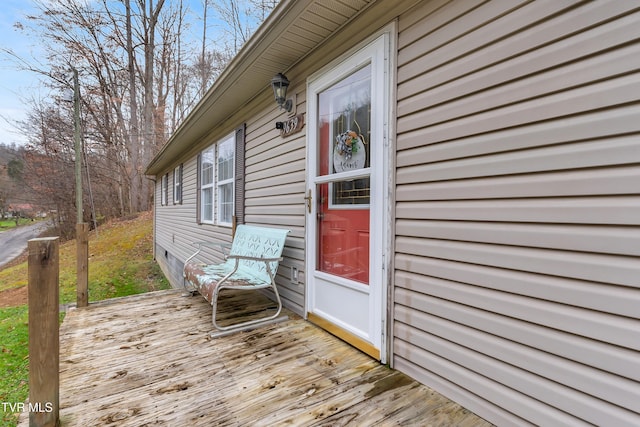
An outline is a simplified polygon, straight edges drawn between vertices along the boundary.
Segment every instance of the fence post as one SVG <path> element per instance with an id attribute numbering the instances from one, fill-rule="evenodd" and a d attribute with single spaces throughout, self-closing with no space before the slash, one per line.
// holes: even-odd
<path id="1" fill-rule="evenodd" d="M 54 426 L 59 426 L 59 241 L 58 237 L 33 239 L 28 241 L 28 308 L 29 358 L 29 427 Z"/>
<path id="2" fill-rule="evenodd" d="M 76 235 L 77 257 L 77 308 L 88 306 L 88 242 L 89 224 L 85 222 L 76 224 Z"/>

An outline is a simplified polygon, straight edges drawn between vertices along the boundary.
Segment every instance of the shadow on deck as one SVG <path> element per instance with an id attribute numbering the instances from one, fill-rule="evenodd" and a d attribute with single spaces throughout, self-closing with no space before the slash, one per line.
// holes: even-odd
<path id="1" fill-rule="evenodd" d="M 69 311 L 61 328 L 60 385 L 60 413 L 62 426 L 202 426 L 223 425 L 236 426 L 312 425 L 335 426 L 349 425 L 366 426 L 380 425 L 481 426 L 489 424 L 453 402 L 402 374 L 388 368 L 290 312 L 288 321 L 216 339 L 209 339 L 211 306 L 199 296 L 184 298 L 172 290 L 134 296 L 94 304 L 85 309 Z M 248 297 L 249 293 L 239 298 L 231 295 L 223 305 L 228 313 L 235 313 L 242 306 L 245 313 L 260 311 L 273 304 L 264 297 Z M 28 425 L 28 416 L 23 416 L 20 425 Z M 248 308 L 243 298 L 251 298 Z"/>

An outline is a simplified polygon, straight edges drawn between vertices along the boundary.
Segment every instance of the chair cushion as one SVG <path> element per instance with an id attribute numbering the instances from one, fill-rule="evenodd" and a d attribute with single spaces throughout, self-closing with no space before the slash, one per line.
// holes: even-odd
<path id="1" fill-rule="evenodd" d="M 212 302 L 215 288 L 219 283 L 219 281 L 232 271 L 235 265 L 235 260 L 227 260 L 225 263 L 216 265 L 205 265 L 193 263 L 188 263 L 184 269 L 185 279 L 193 286 L 197 288 L 199 292 L 207 301 Z M 224 286 L 235 287 L 246 289 L 257 289 L 267 287 L 271 285 L 270 281 L 264 280 L 263 276 L 253 274 L 251 269 L 241 265 L 233 276 L 224 282 Z"/>

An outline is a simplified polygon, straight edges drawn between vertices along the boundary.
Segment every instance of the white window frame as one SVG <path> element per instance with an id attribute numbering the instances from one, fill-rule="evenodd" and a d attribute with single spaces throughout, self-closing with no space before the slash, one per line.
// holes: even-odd
<path id="1" fill-rule="evenodd" d="M 174 205 L 177 204 L 182 204 L 182 171 L 183 165 L 181 164 L 174 169 L 174 180 L 173 197 L 173 201 Z"/>
<path id="2" fill-rule="evenodd" d="M 231 148 L 233 155 L 231 161 L 231 165 L 232 169 L 230 178 L 220 180 L 218 175 L 215 176 L 218 178 L 217 187 L 217 199 L 218 203 L 217 208 L 217 224 L 225 226 L 231 226 L 235 210 L 235 159 L 236 155 L 235 150 L 235 132 L 222 139 L 216 144 L 217 148 L 217 155 L 218 153 L 216 164 L 219 168 L 217 170 L 219 174 L 221 170 L 220 165 L 220 151 L 223 144 L 228 144 Z M 231 218 L 227 221 L 222 220 L 222 213 L 223 211 L 222 206 L 225 201 L 223 198 L 223 191 L 220 187 L 231 184 Z"/>
<path id="3" fill-rule="evenodd" d="M 200 195 L 199 193 L 200 201 L 200 222 L 207 224 L 214 224 L 215 212 L 216 172 L 216 144 L 215 144 L 202 151 L 200 165 L 199 164 L 200 172 Z M 206 184 L 202 181 L 205 175 L 203 169 L 204 163 L 205 165 L 204 159 L 206 155 L 210 155 L 212 167 L 211 175 L 212 177 L 212 182 Z M 206 206 L 204 202 L 204 194 L 207 190 L 211 190 L 212 196 L 211 211 L 210 213 L 211 219 L 207 219 L 207 213 L 205 209 Z"/>

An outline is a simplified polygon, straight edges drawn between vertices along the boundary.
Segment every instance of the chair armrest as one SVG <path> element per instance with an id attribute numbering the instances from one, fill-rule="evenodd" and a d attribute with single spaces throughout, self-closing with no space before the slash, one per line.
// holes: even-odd
<path id="1" fill-rule="evenodd" d="M 215 248 L 216 247 L 225 248 L 229 248 L 231 247 L 231 243 L 223 242 L 203 241 L 196 241 L 198 242 L 193 242 L 193 245 L 200 247 L 204 246 L 209 247 Z"/>
<path id="2" fill-rule="evenodd" d="M 202 241 L 192 243 L 197 246 L 199 252 L 204 247 L 214 248 L 218 248 L 222 252 L 225 259 L 228 257 L 229 252 L 232 245 L 231 243 L 224 242 Z"/>
<path id="3" fill-rule="evenodd" d="M 186 259 L 184 265 L 185 265 L 195 258 L 202 250 L 204 247 L 217 248 L 222 252 L 224 259 L 228 258 L 229 251 L 231 247 L 231 243 L 222 242 L 204 241 L 199 241 L 191 243 L 198 248 L 193 254 Z"/>
<path id="4" fill-rule="evenodd" d="M 277 261 L 279 262 L 283 260 L 283 258 L 282 257 L 276 258 L 272 258 L 256 257 L 240 255 L 229 255 L 227 259 L 248 260 L 254 261 L 273 262 Z"/>

